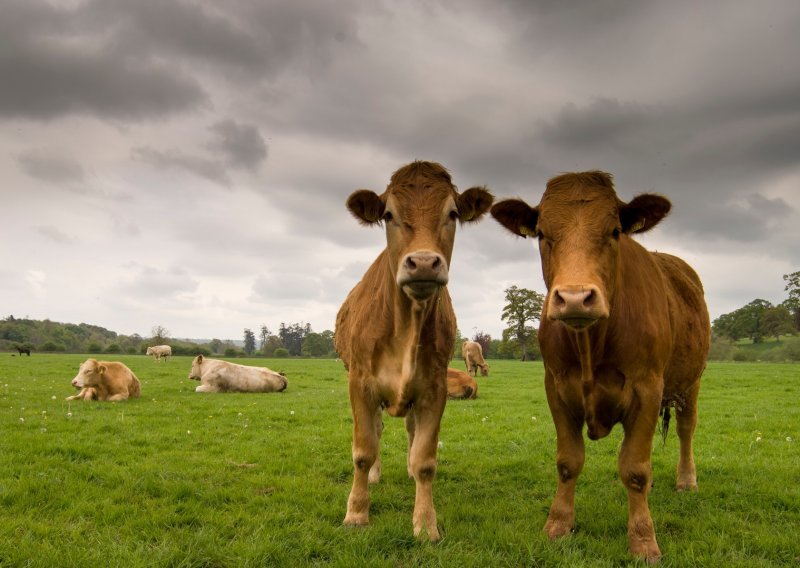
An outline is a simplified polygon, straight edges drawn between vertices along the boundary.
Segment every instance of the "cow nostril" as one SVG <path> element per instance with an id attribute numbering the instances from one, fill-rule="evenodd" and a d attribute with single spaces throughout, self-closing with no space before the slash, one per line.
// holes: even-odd
<path id="1" fill-rule="evenodd" d="M 412 257 L 408 257 L 405 262 L 407 270 L 414 270 L 417 268 L 417 264 L 414 261 Z"/>
<path id="2" fill-rule="evenodd" d="M 594 305 L 596 300 L 597 295 L 596 295 L 595 291 L 590 289 L 586 294 L 585 299 L 584 297 L 583 305 L 586 307 L 590 307 Z"/>
<path id="3" fill-rule="evenodd" d="M 565 306 L 566 302 L 564 298 L 561 295 L 558 290 L 554 290 L 554 298 L 555 304 L 557 307 L 561 307 Z"/>

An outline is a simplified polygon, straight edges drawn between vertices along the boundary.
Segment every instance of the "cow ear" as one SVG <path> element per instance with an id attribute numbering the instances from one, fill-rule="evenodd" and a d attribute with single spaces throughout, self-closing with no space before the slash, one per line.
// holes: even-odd
<path id="1" fill-rule="evenodd" d="M 501 201 L 493 206 L 491 210 L 491 215 L 502 225 L 511 232 L 521 237 L 534 236 L 536 233 L 536 228 L 538 217 L 538 209 L 530 207 L 527 203 L 518 199 L 509 199 Z"/>
<path id="2" fill-rule="evenodd" d="M 476 186 L 468 189 L 457 197 L 457 206 L 460 219 L 462 223 L 478 221 L 490 208 L 494 199 L 493 195 L 489 192 L 485 186 L 479 187 Z"/>
<path id="3" fill-rule="evenodd" d="M 360 189 L 350 195 L 346 203 L 349 210 L 360 223 L 364 225 L 372 225 L 380 222 L 384 214 L 385 205 L 379 196 L 372 191 L 364 189 Z"/>
<path id="4" fill-rule="evenodd" d="M 199 354 L 196 358 L 196 362 L 199 364 L 203 362 L 204 358 L 202 354 Z"/>
<path id="5" fill-rule="evenodd" d="M 627 234 L 640 233 L 646 232 L 654 227 L 670 212 L 671 204 L 669 200 L 662 196 L 655 194 L 640 194 L 627 204 L 623 204 L 619 209 L 619 217 L 623 232 Z"/>
<path id="6" fill-rule="evenodd" d="M 103 375 L 106 373 L 107 369 L 108 368 L 104 365 L 98 365 L 96 368 L 96 372 L 101 375 Z"/>

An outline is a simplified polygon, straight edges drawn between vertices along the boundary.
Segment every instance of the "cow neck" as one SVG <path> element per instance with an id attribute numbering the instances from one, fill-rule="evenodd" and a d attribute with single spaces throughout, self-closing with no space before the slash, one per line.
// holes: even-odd
<path id="1" fill-rule="evenodd" d="M 576 345 L 581 372 L 581 380 L 584 402 L 592 390 L 594 385 L 592 349 L 592 344 L 588 328 L 576 332 Z"/>
<path id="2" fill-rule="evenodd" d="M 419 351 L 421 346 L 422 334 L 425 325 L 435 325 L 432 316 L 434 307 L 438 305 L 441 291 L 439 289 L 432 297 L 425 301 L 411 300 L 401 291 L 395 303 L 394 340 L 397 344 L 402 358 L 399 388 L 394 400 L 387 408 L 387 412 L 393 416 L 404 416 L 412 402 L 412 394 L 409 388 L 416 375 Z"/>

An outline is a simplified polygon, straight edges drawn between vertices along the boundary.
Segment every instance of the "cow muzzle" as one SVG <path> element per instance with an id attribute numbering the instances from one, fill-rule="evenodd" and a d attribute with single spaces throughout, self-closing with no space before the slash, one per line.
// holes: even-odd
<path id="1" fill-rule="evenodd" d="M 410 298 L 417 300 L 425 300 L 429 298 L 442 286 L 446 285 L 449 279 L 447 262 L 442 255 L 431 251 L 418 251 L 406 255 L 402 260 L 397 275 L 397 283 Z"/>
<path id="2" fill-rule="evenodd" d="M 77 378 L 76 378 L 71 381 L 71 384 L 74 388 L 79 389 L 83 388 L 83 383 Z"/>
<path id="3" fill-rule="evenodd" d="M 591 285 L 580 285 L 578 286 L 556 286 L 551 291 L 548 303 L 548 317 L 553 320 L 557 320 L 574 329 L 585 329 L 601 319 L 609 317 L 609 310 L 603 295 L 597 286 Z"/>

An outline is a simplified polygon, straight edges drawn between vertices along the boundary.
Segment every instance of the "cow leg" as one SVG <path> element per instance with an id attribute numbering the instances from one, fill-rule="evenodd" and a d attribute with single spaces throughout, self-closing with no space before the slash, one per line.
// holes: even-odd
<path id="1" fill-rule="evenodd" d="M 369 471 L 368 478 L 368 484 L 376 484 L 380 481 L 381 473 L 381 469 L 380 446 L 379 447 L 380 440 L 384 427 L 382 416 L 383 411 L 379 406 L 376 411 L 375 422 L 377 441 L 378 439 L 378 448 L 375 461 Z"/>
<path id="2" fill-rule="evenodd" d="M 640 557 L 650 563 L 655 563 L 660 559 L 661 553 L 656 540 L 654 528 L 647 500 L 652 482 L 651 454 L 653 437 L 658 419 L 660 400 L 648 400 L 643 396 L 639 398 L 640 408 L 622 422 L 625 432 L 620 452 L 618 465 L 620 478 L 627 490 L 629 507 L 628 526 L 629 549 L 632 555 Z"/>
<path id="3" fill-rule="evenodd" d="M 432 493 L 432 483 L 436 473 L 438 440 L 441 419 L 446 401 L 446 392 L 444 388 L 438 397 L 425 405 L 417 404 L 409 411 L 415 415 L 406 421 L 408 431 L 409 424 L 414 429 L 409 431 L 409 469 L 415 480 L 416 492 L 413 516 L 413 527 L 414 535 L 421 540 L 428 539 L 432 542 L 440 540 Z"/>
<path id="4" fill-rule="evenodd" d="M 558 483 L 555 497 L 550 508 L 544 530 L 551 540 L 568 535 L 574 526 L 574 500 L 576 483 L 584 465 L 585 449 L 582 431 L 583 421 L 575 418 L 568 410 L 558 395 L 552 375 L 546 370 L 545 385 L 548 402 L 556 429 L 557 439 L 556 461 L 558 476 Z"/>
<path id="5" fill-rule="evenodd" d="M 380 406 L 372 403 L 362 390 L 350 382 L 350 396 L 353 419 L 353 430 L 352 457 L 354 465 L 354 478 L 347 505 L 347 511 L 344 524 L 354 526 L 362 526 L 369 523 L 369 484 L 370 471 L 378 458 L 379 436 Z"/>
<path id="6" fill-rule="evenodd" d="M 680 407 L 676 409 L 677 432 L 680 444 L 680 454 L 677 469 L 677 480 L 676 487 L 678 491 L 689 490 L 698 491 L 692 443 L 697 423 L 697 403 L 700 384 L 698 380 L 691 388 Z"/>

